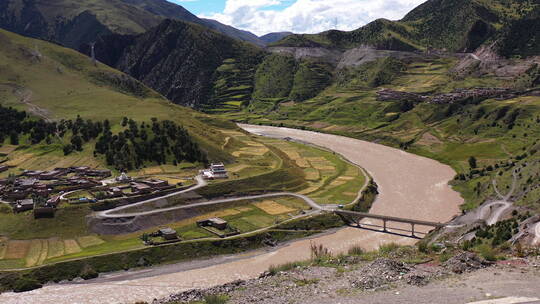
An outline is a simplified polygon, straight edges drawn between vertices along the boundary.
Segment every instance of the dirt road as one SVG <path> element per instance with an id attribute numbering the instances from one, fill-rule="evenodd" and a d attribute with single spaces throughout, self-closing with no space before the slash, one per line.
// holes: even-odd
<path id="1" fill-rule="evenodd" d="M 300 199 L 304 201 L 308 205 L 312 208 L 316 210 L 321 210 L 324 208 L 319 205 L 312 199 L 304 195 L 288 192 L 278 192 L 280 193 L 275 193 L 259 195 L 238 197 L 233 198 L 223 199 L 214 200 L 187 205 L 164 208 L 148 211 L 129 213 L 112 214 L 108 214 L 105 216 L 101 214 L 100 216 L 107 218 L 116 218 L 131 217 L 151 215 L 153 214 L 169 212 L 174 210 L 215 205 L 225 204 L 233 202 L 251 200 L 255 200 L 267 198 L 284 197 L 292 197 Z"/>
<path id="2" fill-rule="evenodd" d="M 152 203 L 156 201 L 180 195 L 181 194 L 197 190 L 204 187 L 208 184 L 206 180 L 201 176 L 199 175 L 195 177 L 196 185 L 186 189 L 155 198 L 150 199 L 133 204 L 127 205 L 104 211 L 96 213 L 96 217 L 107 218 L 118 218 L 132 216 L 143 215 L 143 212 L 134 214 L 131 213 L 125 214 L 118 212 L 126 209 L 130 209 Z M 166 212 L 164 209 L 154 213 Z M 150 212 L 147 214 L 151 214 Z"/>
<path id="3" fill-rule="evenodd" d="M 223 284 L 238 279 L 247 279 L 256 277 L 271 266 L 310 258 L 310 243 L 322 244 L 335 253 L 346 251 L 353 245 L 360 245 L 369 250 L 378 248 L 381 244 L 392 242 L 404 244 L 413 244 L 415 240 L 398 236 L 351 228 L 347 228 L 307 240 L 299 240 L 270 252 L 262 252 L 256 255 L 249 253 L 235 257 L 244 259 L 228 262 L 223 262 L 210 266 L 130 280 L 97 282 L 82 284 L 49 285 L 41 289 L 21 294 L 5 293 L 0 295 L 0 303 L 32 304 L 47 303 L 63 304 L 80 303 L 125 303 L 140 301 L 147 301 L 192 288 L 203 288 Z M 397 149 L 345 137 L 291 129 L 244 125 L 243 128 L 254 133 L 283 138 L 287 137 L 321 146 L 340 154 L 350 161 L 366 169 L 379 185 L 380 194 L 371 211 L 378 214 L 439 222 L 446 222 L 459 213 L 459 205 L 463 203 L 462 197 L 448 186 L 448 182 L 454 177 L 455 173 L 450 167 L 429 159 L 410 154 Z"/>

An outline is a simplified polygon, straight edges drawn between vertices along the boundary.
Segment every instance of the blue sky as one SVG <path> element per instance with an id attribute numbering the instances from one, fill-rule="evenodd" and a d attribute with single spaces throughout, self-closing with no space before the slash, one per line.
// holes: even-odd
<path id="1" fill-rule="evenodd" d="M 196 15 L 205 14 L 209 14 L 221 12 L 224 10 L 226 0 L 210 0 L 190 1 L 172 0 L 168 0 L 171 2 L 177 3 Z"/>
<path id="2" fill-rule="evenodd" d="M 331 29 L 346 30 L 354 30 L 378 18 L 384 18 L 392 20 L 399 20 L 408 12 L 426 0 L 168 0 L 181 5 L 199 17 L 214 19 L 237 28 L 250 31 L 258 35 L 262 35 L 272 32 L 289 31 L 297 33 L 317 33 Z"/>
<path id="3" fill-rule="evenodd" d="M 185 8 L 196 15 L 208 15 L 223 12 L 225 7 L 226 0 L 167 0 L 183 6 Z M 281 1 L 282 3 L 275 5 L 271 5 L 262 9 L 269 10 L 276 10 L 280 11 L 293 4 L 294 1 L 289 0 L 287 1 Z"/>

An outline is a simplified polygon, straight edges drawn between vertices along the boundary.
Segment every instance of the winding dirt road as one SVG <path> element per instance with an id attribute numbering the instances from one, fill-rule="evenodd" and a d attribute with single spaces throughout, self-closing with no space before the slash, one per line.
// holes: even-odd
<path id="1" fill-rule="evenodd" d="M 260 195 L 248 196 L 214 200 L 204 202 L 166 208 L 157 209 L 149 211 L 144 211 L 140 212 L 112 214 L 108 213 L 106 214 L 100 213 L 99 217 L 100 216 L 106 218 L 120 218 L 129 217 L 144 216 L 173 211 L 175 210 L 214 205 L 224 204 L 233 202 L 251 200 L 255 200 L 267 198 L 284 197 L 294 197 L 302 200 L 308 205 L 312 208 L 316 210 L 321 210 L 324 208 L 319 205 L 312 199 L 306 196 L 290 192 L 280 192 L 278 193 L 264 194 Z M 111 209 L 112 212 L 118 209 Z M 129 207 L 132 205 L 126 205 Z"/>
<path id="2" fill-rule="evenodd" d="M 415 240 L 399 236 L 351 228 L 345 228 L 332 233 L 328 233 L 311 239 L 295 241 L 271 251 L 262 250 L 234 256 L 229 259 L 217 258 L 205 263 L 199 261 L 161 266 L 163 270 L 161 274 L 156 274 L 147 269 L 148 277 L 140 274 L 138 278 L 130 276 L 128 272 L 108 275 L 100 279 L 79 284 L 72 283 L 51 285 L 44 288 L 21 294 L 5 293 L 0 295 L 0 303 L 11 304 L 27 304 L 53 303 L 57 304 L 88 303 L 127 303 L 139 301 L 149 301 L 191 288 L 203 288 L 226 283 L 234 280 L 254 278 L 271 266 L 310 258 L 310 247 L 312 243 L 322 244 L 335 253 L 344 252 L 354 245 L 360 245 L 368 250 L 377 249 L 381 244 L 392 242 L 403 244 L 413 244 Z M 437 222 L 446 222 L 459 213 L 459 205 L 463 203 L 462 198 L 447 185 L 456 174 L 450 167 L 432 160 L 407 153 L 397 149 L 345 137 L 291 129 L 242 125 L 243 128 L 253 133 L 280 138 L 290 138 L 323 147 L 335 151 L 350 161 L 366 169 L 379 185 L 380 195 L 370 211 L 377 214 Z"/>

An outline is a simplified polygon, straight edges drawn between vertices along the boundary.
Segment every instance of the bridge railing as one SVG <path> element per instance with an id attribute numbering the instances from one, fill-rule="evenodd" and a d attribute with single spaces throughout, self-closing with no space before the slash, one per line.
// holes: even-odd
<path id="1" fill-rule="evenodd" d="M 427 226 L 439 228 L 445 226 L 445 224 L 436 222 L 425 221 L 410 219 L 388 216 L 374 214 L 359 212 L 343 210 L 335 210 L 334 213 L 356 217 L 369 218 L 377 219 L 401 223 L 413 224 L 423 226 Z"/>

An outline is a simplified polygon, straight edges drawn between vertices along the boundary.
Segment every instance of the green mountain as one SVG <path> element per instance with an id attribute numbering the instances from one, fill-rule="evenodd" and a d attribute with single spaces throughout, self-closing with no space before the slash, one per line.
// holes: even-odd
<path id="1" fill-rule="evenodd" d="M 223 65 L 226 60 L 236 60 L 242 69 L 252 70 L 260 61 L 263 55 L 262 51 L 253 45 L 233 39 L 202 26 L 168 19 L 164 21 L 158 26 L 141 35 L 135 36 L 128 36 L 114 35 L 101 38 L 95 46 L 97 59 L 130 75 L 156 90 L 176 103 L 195 107 L 199 107 L 209 103 L 214 81 L 219 67 Z M 90 54 L 88 47 L 82 51 Z"/>
<path id="2" fill-rule="evenodd" d="M 5 0 L 0 3 L 0 28 L 31 37 L 55 42 L 71 48 L 77 49 L 83 44 L 93 42 L 101 35 L 116 34 L 141 34 L 156 26 L 166 18 L 176 19 L 199 24 L 223 33 L 233 38 L 248 41 L 258 45 L 265 45 L 256 35 L 227 26 L 213 20 L 200 19 L 182 7 L 164 0 L 50 0 L 46 1 L 30 0 Z"/>
<path id="3" fill-rule="evenodd" d="M 291 35 L 274 44 L 274 46 L 305 47 L 324 47 L 346 49 L 367 45 L 381 49 L 407 51 L 412 50 L 424 50 L 428 48 L 445 49 L 452 52 L 472 52 L 485 43 L 496 41 L 513 23 L 516 30 L 522 20 L 535 20 L 534 16 L 531 12 L 537 10 L 539 5 L 536 1 L 531 0 L 521 1 L 495 0 L 429 0 L 412 11 L 401 20 L 396 22 L 383 19 L 377 20 L 359 29 L 350 32 L 334 31 L 329 31 L 313 35 Z M 527 37 L 535 35 L 534 31 L 526 31 L 518 30 L 520 35 Z"/>
<path id="4" fill-rule="evenodd" d="M 135 169 L 136 162 L 135 150 L 126 142 L 126 150 L 116 155 L 131 155 L 131 159 L 107 159 L 105 154 L 109 151 L 107 138 L 102 139 L 101 154 L 94 154 L 96 140 L 104 134 L 105 126 L 109 126 L 113 136 L 117 136 L 124 129 L 122 121 L 127 117 L 140 127 L 142 123 L 151 125 L 154 119 L 168 128 L 184 129 L 189 133 L 181 139 L 190 147 L 204 151 L 211 159 L 232 158 L 221 152 L 221 140 L 214 132 L 214 127 L 202 122 L 208 118 L 187 108 L 174 105 L 159 94 L 131 77 L 102 64 L 94 65 L 89 58 L 73 50 L 39 40 L 22 37 L 0 29 L 0 97 L 2 110 L 12 121 L 9 128 L 0 130 L 0 136 L 3 140 L 3 153 L 7 155 L 9 164 L 28 169 L 43 169 L 74 165 L 108 166 L 115 168 Z M 160 162 L 172 163 L 171 155 L 166 153 L 158 157 L 156 154 L 154 159 L 161 158 Z M 139 164 L 150 164 L 154 162 L 145 156 L 139 158 Z M 8 112 L 8 106 L 19 112 Z M 76 124 L 79 131 L 72 129 Z M 153 140 L 149 133 L 148 140 Z M 138 145 L 145 145 L 142 140 Z M 36 124 L 35 128 L 28 128 Z"/>
<path id="5" fill-rule="evenodd" d="M 121 0 L 124 2 L 135 6 L 139 8 L 161 17 L 195 23 L 217 31 L 227 36 L 240 40 L 253 43 L 260 46 L 264 46 L 266 43 L 254 34 L 250 32 L 237 29 L 231 26 L 226 25 L 211 19 L 202 19 L 197 17 L 181 6 L 165 0 Z"/>
<path id="6" fill-rule="evenodd" d="M 148 12 L 127 4 L 120 0 L 105 1 L 93 0 L 74 1 L 66 0 L 37 1 L 33 0 L 26 1 L 20 0 L 7 0 L 0 3 L 0 27 L 7 30 L 27 36 L 56 42 L 68 47 L 77 49 L 81 44 L 93 41 L 99 36 L 113 33 L 132 34 L 141 33 L 156 25 L 161 21 L 159 17 Z"/>
<path id="7" fill-rule="evenodd" d="M 291 32 L 276 32 L 274 33 L 270 33 L 259 37 L 259 39 L 263 41 L 268 44 L 276 42 L 288 36 L 293 35 L 293 33 Z"/>

